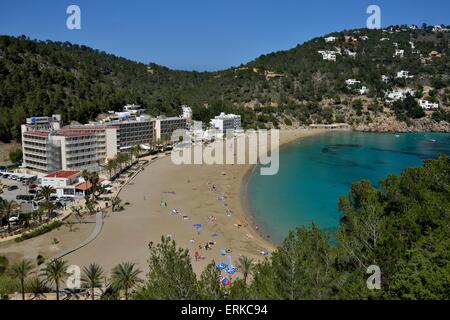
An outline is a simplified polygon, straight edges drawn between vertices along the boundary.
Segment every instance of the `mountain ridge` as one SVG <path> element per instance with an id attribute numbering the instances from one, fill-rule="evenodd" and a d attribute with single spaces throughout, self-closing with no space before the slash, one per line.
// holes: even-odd
<path id="1" fill-rule="evenodd" d="M 381 30 L 357 29 L 335 32 L 309 40 L 291 49 L 264 54 L 245 64 L 220 71 L 191 71 L 175 70 L 153 63 L 145 64 L 87 47 L 66 42 L 36 41 L 23 37 L 0 36 L 0 140 L 20 139 L 19 128 L 26 116 L 60 112 L 66 121 L 86 122 L 109 110 L 118 110 L 126 103 L 142 104 L 150 114 L 178 115 L 180 104 L 192 104 L 196 119 L 205 121 L 220 111 L 234 112 L 242 115 L 245 127 L 260 128 L 307 125 L 313 123 L 347 122 L 361 130 L 378 131 L 377 127 L 370 128 L 376 119 L 387 117 L 396 123 L 393 129 L 407 126 L 401 130 L 425 130 L 448 131 L 450 91 L 449 32 L 437 32 L 431 27 L 412 29 L 406 26 L 395 26 Z M 387 89 L 411 87 L 422 95 L 415 98 L 426 98 L 441 105 L 441 110 L 418 117 L 428 119 L 427 125 L 418 127 L 416 119 L 408 114 L 402 106 L 393 107 L 384 103 L 383 98 Z M 369 91 L 367 95 L 356 94 L 356 87 L 348 88 L 344 81 L 350 78 L 358 79 Z M 339 51 L 335 61 L 325 61 L 319 51 Z M 407 69 L 415 77 L 410 79 L 394 79 L 397 71 Z M 404 52 L 402 58 L 393 57 L 392 53 L 401 48 Z M 384 83 L 380 77 L 385 74 L 393 78 L 389 84 Z M 336 36 L 333 42 L 325 42 L 325 37 Z M 427 56 L 434 51 L 441 56 L 433 58 Z M 389 37 L 389 42 L 380 40 Z"/>

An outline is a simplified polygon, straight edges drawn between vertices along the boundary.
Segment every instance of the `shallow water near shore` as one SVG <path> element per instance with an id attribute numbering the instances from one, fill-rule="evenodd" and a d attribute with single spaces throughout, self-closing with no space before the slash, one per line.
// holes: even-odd
<path id="1" fill-rule="evenodd" d="M 323 229 L 332 232 L 338 227 L 341 214 L 337 208 L 340 196 L 348 195 L 352 183 L 366 179 L 377 187 L 379 181 L 392 173 L 399 174 L 406 168 L 421 166 L 424 160 L 436 158 L 440 153 L 450 155 L 450 134 L 430 133 L 398 133 L 328 132 L 320 135 L 304 138 L 283 147 L 280 151 L 280 170 L 276 176 L 259 176 L 260 170 L 254 170 L 248 182 L 247 196 L 248 207 L 256 222 L 264 234 L 269 234 L 273 242 L 280 243 L 290 230 L 302 225 L 309 225 L 313 222 Z"/>

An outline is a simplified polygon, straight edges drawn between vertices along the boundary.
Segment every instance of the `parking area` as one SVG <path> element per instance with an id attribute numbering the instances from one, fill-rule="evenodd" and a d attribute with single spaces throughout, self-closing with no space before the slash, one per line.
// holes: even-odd
<path id="1" fill-rule="evenodd" d="M 8 201 L 12 200 L 17 201 L 16 197 L 19 195 L 27 195 L 28 193 L 29 187 L 23 183 L 19 181 L 12 180 L 4 178 L 0 178 L 0 183 L 2 186 L 2 193 L 0 190 L 0 197 Z M 17 186 L 17 189 L 9 191 L 8 188 L 11 186 Z"/>

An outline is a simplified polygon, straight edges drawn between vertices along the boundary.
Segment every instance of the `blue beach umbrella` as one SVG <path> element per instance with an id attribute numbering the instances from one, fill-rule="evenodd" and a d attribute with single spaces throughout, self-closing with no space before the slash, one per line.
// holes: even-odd
<path id="1" fill-rule="evenodd" d="M 197 231 L 201 229 L 202 227 L 202 225 L 200 224 L 194 224 L 193 226 Z"/>
<path id="2" fill-rule="evenodd" d="M 222 270 L 228 267 L 228 265 L 222 262 L 221 262 L 217 264 L 216 265 L 216 269 L 221 270 Z"/>
<path id="3" fill-rule="evenodd" d="M 235 267 L 231 266 L 229 266 L 225 271 L 229 274 L 231 275 L 234 274 L 237 270 Z"/>

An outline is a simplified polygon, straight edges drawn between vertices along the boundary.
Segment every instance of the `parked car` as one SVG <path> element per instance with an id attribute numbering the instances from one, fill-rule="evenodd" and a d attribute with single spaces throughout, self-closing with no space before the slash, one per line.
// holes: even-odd
<path id="1" fill-rule="evenodd" d="M 18 186 L 14 185 L 10 186 L 9 186 L 7 190 L 10 191 L 17 190 L 18 188 Z"/>

